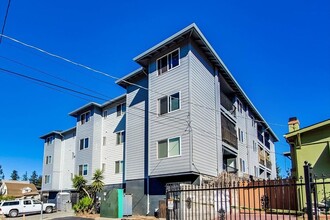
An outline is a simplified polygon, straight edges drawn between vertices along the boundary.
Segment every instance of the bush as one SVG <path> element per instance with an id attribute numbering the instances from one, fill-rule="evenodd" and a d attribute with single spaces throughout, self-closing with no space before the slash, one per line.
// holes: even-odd
<path id="1" fill-rule="evenodd" d="M 0 201 L 13 200 L 16 198 L 12 196 L 10 196 L 0 195 Z"/>
<path id="2" fill-rule="evenodd" d="M 78 201 L 78 203 L 73 206 L 74 211 L 77 213 L 86 213 L 90 211 L 92 209 L 93 201 L 91 198 L 87 197 L 84 197 Z"/>

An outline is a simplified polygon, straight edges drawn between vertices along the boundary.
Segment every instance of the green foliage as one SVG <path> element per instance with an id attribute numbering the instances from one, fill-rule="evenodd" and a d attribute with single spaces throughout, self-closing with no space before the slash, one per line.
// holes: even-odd
<path id="1" fill-rule="evenodd" d="M 77 190 L 79 194 L 79 198 L 83 198 L 85 195 L 86 193 L 89 196 L 86 189 L 87 180 L 85 180 L 83 176 L 75 175 L 73 179 L 72 178 L 73 186 L 76 190 Z"/>
<path id="2" fill-rule="evenodd" d="M 98 169 L 94 172 L 93 176 L 92 180 L 93 180 L 91 187 L 92 193 L 96 194 L 97 193 L 102 191 L 104 186 L 104 182 L 102 181 L 104 178 L 103 173 L 104 172 L 99 169 Z"/>
<path id="3" fill-rule="evenodd" d="M 27 172 L 25 172 L 25 173 L 22 177 L 22 181 L 27 181 L 28 179 Z"/>
<path id="4" fill-rule="evenodd" d="M 0 201 L 13 200 L 16 198 L 11 196 L 0 195 Z"/>
<path id="5" fill-rule="evenodd" d="M 73 206 L 74 211 L 77 213 L 85 213 L 89 212 L 92 208 L 93 203 L 93 199 L 86 196 L 84 197 L 78 201 L 78 203 Z"/>
<path id="6" fill-rule="evenodd" d="M 36 172 L 37 171 L 33 171 L 29 179 L 30 183 L 35 184 L 33 185 L 37 185 L 38 180 L 38 176 Z"/>
<path id="7" fill-rule="evenodd" d="M 5 176 L 4 175 L 2 166 L 0 164 L 0 180 L 6 179 L 5 178 Z"/>
<path id="8" fill-rule="evenodd" d="M 18 174 L 18 171 L 17 170 L 13 170 L 11 174 L 11 180 L 19 180 L 20 178 Z"/>

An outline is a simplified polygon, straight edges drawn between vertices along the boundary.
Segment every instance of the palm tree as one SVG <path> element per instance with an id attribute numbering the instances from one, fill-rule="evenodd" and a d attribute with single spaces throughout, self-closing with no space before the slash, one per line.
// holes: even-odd
<path id="1" fill-rule="evenodd" d="M 94 180 L 93 181 L 91 185 L 91 190 L 93 194 L 93 198 L 94 208 L 95 209 L 97 204 L 96 197 L 97 193 L 101 192 L 103 190 L 104 186 L 104 182 L 102 181 L 104 178 L 103 173 L 104 172 L 99 169 L 98 169 L 94 172 L 92 180 Z"/>
<path id="2" fill-rule="evenodd" d="M 72 180 L 73 184 L 73 186 L 79 193 L 79 197 L 80 199 L 84 197 L 84 193 L 87 194 L 88 197 L 90 197 L 90 196 L 86 189 L 87 180 L 84 179 L 83 176 L 77 175 L 76 174 Z"/>

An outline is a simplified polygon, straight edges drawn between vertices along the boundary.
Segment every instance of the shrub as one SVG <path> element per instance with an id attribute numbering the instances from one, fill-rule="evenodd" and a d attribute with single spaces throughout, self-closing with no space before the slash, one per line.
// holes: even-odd
<path id="1" fill-rule="evenodd" d="M 16 198 L 12 196 L 10 196 L 0 195 L 0 201 L 13 200 Z"/>
<path id="2" fill-rule="evenodd" d="M 78 201 L 78 203 L 73 206 L 74 211 L 77 213 L 85 213 L 89 212 L 92 208 L 93 200 L 91 198 L 87 197 L 84 197 Z"/>

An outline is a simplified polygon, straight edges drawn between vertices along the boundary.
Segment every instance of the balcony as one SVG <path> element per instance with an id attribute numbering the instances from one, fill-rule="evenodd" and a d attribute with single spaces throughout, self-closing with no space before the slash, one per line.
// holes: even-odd
<path id="1" fill-rule="evenodd" d="M 220 94 L 220 102 L 222 106 L 234 116 L 236 116 L 235 106 L 234 105 L 231 99 L 226 95 L 222 92 Z"/>
<path id="2" fill-rule="evenodd" d="M 272 164 L 270 160 L 266 160 L 266 166 L 268 169 L 272 169 Z"/>
<path id="3" fill-rule="evenodd" d="M 221 129 L 222 127 L 221 131 L 222 135 L 222 141 L 223 141 L 230 145 L 236 149 L 238 149 L 238 142 L 236 132 L 233 132 L 226 128 L 227 127 L 222 126 Z"/>
<path id="4" fill-rule="evenodd" d="M 263 135 L 259 132 L 258 133 L 258 140 L 262 143 L 264 143 L 264 139 Z"/>
<path id="5" fill-rule="evenodd" d="M 267 148 L 270 149 L 270 145 L 269 140 L 265 140 L 265 143 L 264 143 Z"/>

